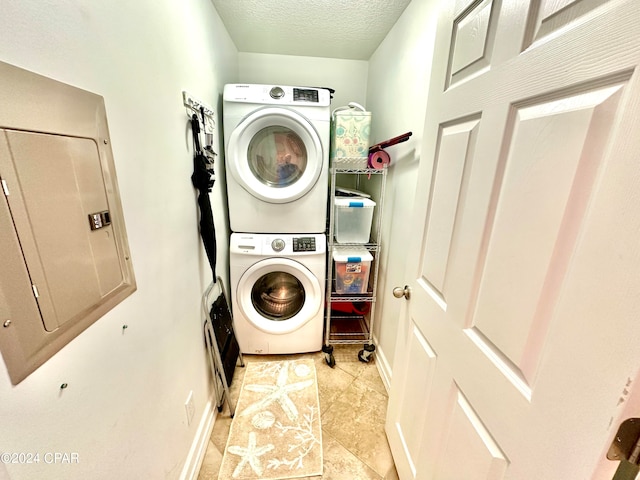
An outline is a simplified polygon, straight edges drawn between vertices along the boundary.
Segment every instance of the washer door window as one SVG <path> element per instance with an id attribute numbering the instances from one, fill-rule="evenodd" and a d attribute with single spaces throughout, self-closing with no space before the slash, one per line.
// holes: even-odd
<path id="1" fill-rule="evenodd" d="M 231 134 L 228 145 L 227 160 L 231 172 L 237 182 L 248 192 L 255 197 L 270 203 L 285 203 L 297 200 L 313 188 L 321 174 L 323 163 L 323 155 L 321 143 L 317 132 L 307 119 L 294 111 L 282 108 L 266 107 L 253 112 L 244 119 Z"/>
<path id="2" fill-rule="evenodd" d="M 271 272 L 264 275 L 254 283 L 251 294 L 252 306 L 263 316 L 274 321 L 284 321 L 290 319 L 300 312 L 304 304 L 305 298 L 305 292 L 301 283 L 294 275 L 284 272 Z"/>
<path id="3" fill-rule="evenodd" d="M 252 265 L 242 276 L 237 287 L 237 303 L 245 318 L 253 325 L 266 333 L 275 334 L 283 334 L 292 332 L 303 326 L 317 314 L 322 305 L 323 300 L 319 281 L 306 267 L 299 263 L 286 258 L 269 258 Z"/>

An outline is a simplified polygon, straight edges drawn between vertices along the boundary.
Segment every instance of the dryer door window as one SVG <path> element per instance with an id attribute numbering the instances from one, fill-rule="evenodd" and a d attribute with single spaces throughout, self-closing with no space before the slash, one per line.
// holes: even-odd
<path id="1" fill-rule="evenodd" d="M 236 299 L 237 305 L 242 311 L 243 316 L 258 329 L 271 334 L 283 334 L 292 332 L 301 327 L 317 314 L 322 307 L 324 300 L 319 279 L 305 266 L 289 258 L 268 258 L 254 264 L 247 269 L 240 279 L 236 288 Z"/>
<path id="2" fill-rule="evenodd" d="M 253 112 L 241 121 L 231 134 L 227 145 L 226 158 L 227 166 L 234 178 L 248 193 L 261 200 L 271 203 L 287 203 L 299 199 L 313 188 L 321 175 L 324 164 L 324 154 L 319 135 L 311 123 L 297 112 L 283 108 L 265 107 Z"/>
<path id="3" fill-rule="evenodd" d="M 251 173 L 266 186 L 276 188 L 285 188 L 291 186 L 300 180 L 307 166 L 307 152 L 303 141 L 297 133 L 285 127 L 271 126 L 260 130 L 250 141 L 247 153 L 247 160 Z"/>
<path id="4" fill-rule="evenodd" d="M 252 303 L 255 309 L 265 317 L 275 321 L 282 321 L 290 319 L 300 312 L 304 304 L 305 298 L 305 291 L 303 285 L 295 276 L 285 272 L 271 272 L 262 276 L 254 283 L 251 294 Z"/>

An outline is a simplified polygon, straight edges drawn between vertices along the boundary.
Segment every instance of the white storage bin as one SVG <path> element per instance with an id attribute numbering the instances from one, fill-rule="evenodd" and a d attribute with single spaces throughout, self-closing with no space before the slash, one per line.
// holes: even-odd
<path id="1" fill-rule="evenodd" d="M 335 268 L 336 294 L 363 294 L 367 293 L 371 264 L 373 257 L 369 251 L 362 247 L 357 247 L 348 249 L 333 249 L 333 257 Z"/>
<path id="2" fill-rule="evenodd" d="M 369 242 L 374 208 L 376 203 L 370 199 L 366 198 L 355 198 L 335 198 L 334 213 L 334 232 L 335 238 L 338 243 L 365 243 Z"/>

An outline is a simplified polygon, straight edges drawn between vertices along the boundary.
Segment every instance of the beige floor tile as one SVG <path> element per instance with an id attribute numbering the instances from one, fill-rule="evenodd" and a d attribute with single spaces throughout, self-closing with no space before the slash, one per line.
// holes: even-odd
<path id="1" fill-rule="evenodd" d="M 356 380 L 365 384 L 369 387 L 375 390 L 383 395 L 388 397 L 388 393 L 382 380 L 375 364 L 371 364 L 361 371 Z"/>
<path id="2" fill-rule="evenodd" d="M 363 344 L 359 344 L 355 345 L 334 345 L 334 356 L 336 363 L 336 368 L 344 371 L 357 378 L 367 367 L 371 367 L 375 369 L 375 354 L 372 358 L 369 363 L 362 362 L 358 358 L 358 352 L 363 349 Z"/>
<path id="3" fill-rule="evenodd" d="M 323 475 L 320 477 L 308 477 L 309 480 L 380 480 L 383 478 L 370 468 L 345 448 L 334 438 L 328 433 L 323 431 Z"/>
<path id="4" fill-rule="evenodd" d="M 208 445 L 202 465 L 198 476 L 198 480 L 210 480 L 217 479 L 222 460 L 222 454 L 214 445 L 210 440 Z"/>
<path id="5" fill-rule="evenodd" d="M 384 429 L 384 423 L 387 405 L 387 397 L 361 383 L 354 382 L 346 391 L 335 400 L 331 406 L 322 416 L 323 429 L 339 441 L 342 445 L 376 471 L 380 476 L 384 476 L 393 464 L 392 458 Z"/>
<path id="6" fill-rule="evenodd" d="M 211 436 L 211 442 L 220 452 L 224 452 L 229 434 L 231 424 L 232 420 L 226 408 L 223 412 L 220 412 L 216 418 Z"/>
<path id="7" fill-rule="evenodd" d="M 384 479 L 382 480 L 399 480 L 399 476 L 397 471 L 395 465 L 393 465 L 384 477 Z"/>
<path id="8" fill-rule="evenodd" d="M 355 380 L 354 376 L 338 368 L 332 368 L 327 366 L 324 356 L 315 362 L 318 381 L 318 385 L 321 413 L 324 413 L 341 393 L 345 391 Z"/>

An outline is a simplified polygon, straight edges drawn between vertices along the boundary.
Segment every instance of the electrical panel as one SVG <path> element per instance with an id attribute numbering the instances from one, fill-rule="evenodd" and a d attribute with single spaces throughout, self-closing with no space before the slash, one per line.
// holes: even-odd
<path id="1" fill-rule="evenodd" d="M 12 382 L 17 384 L 81 332 L 134 291 L 136 286 L 119 195 L 103 100 L 100 96 L 0 62 L 0 78 L 4 87 L 0 93 L 0 178 L 2 185 L 0 200 L 0 251 L 3 255 L 0 273 L 0 348 Z"/>

